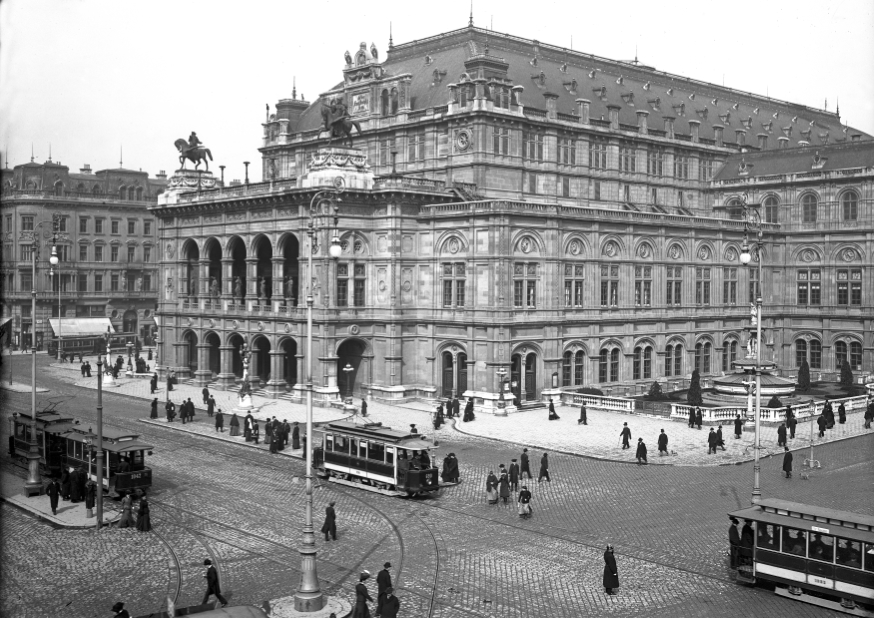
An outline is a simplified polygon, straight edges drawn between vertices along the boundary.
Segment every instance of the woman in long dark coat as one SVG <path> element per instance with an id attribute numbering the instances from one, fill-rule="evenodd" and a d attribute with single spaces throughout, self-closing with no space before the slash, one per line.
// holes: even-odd
<path id="1" fill-rule="evenodd" d="M 70 474 L 69 470 L 65 467 L 62 471 L 60 480 L 61 488 L 61 496 L 64 501 L 70 500 L 71 489 Z"/>
<path id="2" fill-rule="evenodd" d="M 508 474 L 505 469 L 501 469 L 503 470 L 498 482 L 499 484 L 499 494 L 505 504 L 508 503 L 508 499 L 510 494 L 509 487 L 509 481 Z"/>
<path id="3" fill-rule="evenodd" d="M 301 448 L 300 441 L 300 434 L 299 423 L 295 422 L 293 427 L 292 434 L 292 450 L 298 450 Z"/>
<path id="4" fill-rule="evenodd" d="M 373 600 L 370 596 L 366 586 L 363 582 L 370 577 L 370 573 L 365 570 L 359 575 L 359 582 L 356 586 L 356 603 L 351 618 L 370 618 L 371 616 L 367 603 L 368 601 L 372 602 Z"/>
<path id="5" fill-rule="evenodd" d="M 133 527 L 135 524 L 132 513 L 132 497 L 130 494 L 126 494 L 122 499 L 121 503 L 122 515 L 117 524 L 117 528 L 122 528 Z"/>
<path id="6" fill-rule="evenodd" d="M 695 412 L 695 423 L 696 425 L 698 430 L 701 430 L 702 423 L 703 419 L 702 414 L 700 407 L 696 407 Z"/>
<path id="7" fill-rule="evenodd" d="M 215 414 L 215 427 L 216 431 L 224 432 L 224 417 L 221 409 L 217 409 L 219 410 Z"/>
<path id="8" fill-rule="evenodd" d="M 273 442 L 273 431 L 272 424 L 269 419 L 265 422 L 264 435 L 264 444 L 269 445 Z"/>
<path id="9" fill-rule="evenodd" d="M 84 473 L 79 471 L 78 469 L 73 469 L 69 476 L 70 486 L 70 494 L 72 503 L 81 501 L 84 497 L 83 487 L 85 482 Z"/>
<path id="10" fill-rule="evenodd" d="M 85 505 L 86 509 L 93 509 L 95 505 L 96 499 L 96 484 L 92 481 L 88 481 L 86 485 L 85 498 Z"/>
<path id="11" fill-rule="evenodd" d="M 240 434 L 239 423 L 239 419 L 236 413 L 233 413 L 229 424 L 230 426 L 230 436 L 239 436 Z"/>
<path id="12" fill-rule="evenodd" d="M 603 583 L 607 594 L 613 595 L 615 594 L 614 589 L 619 587 L 619 581 L 616 561 L 614 555 L 614 550 L 613 546 L 608 544 L 604 554 L 604 560 L 605 564 L 603 576 Z"/>
<path id="13" fill-rule="evenodd" d="M 695 411 L 693 408 L 689 408 L 689 413 L 688 424 L 689 428 L 693 428 L 695 423 L 696 416 L 695 415 Z"/>
<path id="14" fill-rule="evenodd" d="M 149 532 L 151 528 L 148 500 L 144 496 L 140 501 L 136 525 L 137 530 L 141 532 Z"/>
<path id="15" fill-rule="evenodd" d="M 158 417 L 158 399 L 156 398 L 155 397 L 151 403 L 151 407 L 150 418 L 153 419 L 157 419 Z"/>
<path id="16" fill-rule="evenodd" d="M 496 490 L 498 482 L 497 478 L 492 470 L 487 477 L 486 490 L 487 488 L 487 496 L 489 504 L 497 504 L 499 496 Z"/>

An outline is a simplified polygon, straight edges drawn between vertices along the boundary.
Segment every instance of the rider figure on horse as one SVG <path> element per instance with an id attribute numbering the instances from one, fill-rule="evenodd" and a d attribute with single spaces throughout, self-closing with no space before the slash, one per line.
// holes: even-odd
<path id="1" fill-rule="evenodd" d="M 192 131 L 188 139 L 188 149 L 193 150 L 197 148 L 203 144 L 197 137 L 196 132 Z"/>
<path id="2" fill-rule="evenodd" d="M 324 115 L 325 131 L 332 131 L 333 125 L 337 122 L 349 117 L 346 103 L 339 97 L 332 100 L 330 105 Z"/>

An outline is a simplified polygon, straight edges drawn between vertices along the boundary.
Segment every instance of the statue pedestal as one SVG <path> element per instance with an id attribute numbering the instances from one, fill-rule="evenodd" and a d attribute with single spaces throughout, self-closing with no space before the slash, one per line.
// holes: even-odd
<path id="1" fill-rule="evenodd" d="M 110 374 L 104 374 L 102 386 L 105 388 L 111 388 L 118 387 L 119 385 L 118 381 Z"/>
<path id="2" fill-rule="evenodd" d="M 366 152 L 354 148 L 329 147 L 318 149 L 312 156 L 306 174 L 300 179 L 300 187 L 305 188 L 332 187 L 338 189 L 372 189 L 374 181 L 373 173 L 367 162 Z"/>
<path id="3" fill-rule="evenodd" d="M 217 187 L 217 181 L 210 171 L 191 170 L 181 169 L 175 171 L 169 179 L 166 191 L 158 196 L 158 204 L 166 206 L 171 205 L 178 204 L 180 195 L 187 193 L 196 192 L 213 189 Z"/>
<path id="4" fill-rule="evenodd" d="M 246 413 L 251 411 L 255 409 L 252 400 L 251 395 L 245 395 L 244 397 L 238 398 L 238 402 L 233 411 L 236 412 L 242 412 Z"/>

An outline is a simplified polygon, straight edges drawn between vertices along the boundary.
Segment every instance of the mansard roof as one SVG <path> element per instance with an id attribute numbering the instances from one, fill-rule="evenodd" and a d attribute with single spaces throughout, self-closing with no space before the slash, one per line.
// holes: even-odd
<path id="1" fill-rule="evenodd" d="M 448 84 L 458 83 L 466 72 L 465 61 L 473 58 L 501 60 L 508 65 L 506 76 L 511 85 L 524 86 L 520 100 L 525 107 L 546 110 L 545 94 L 557 97 L 557 111 L 562 114 L 577 114 L 576 99 L 591 100 L 590 117 L 608 119 L 608 107 L 619 107 L 619 124 L 638 126 L 637 111 L 648 111 L 648 127 L 663 130 L 665 118 L 674 118 L 674 133 L 691 134 L 690 121 L 700 122 L 699 135 L 704 140 L 716 139 L 716 127 L 723 126 L 723 142 L 735 144 L 737 131 L 744 130 L 746 144 L 759 144 L 758 135 L 768 135 L 767 148 L 777 148 L 779 137 L 788 138 L 790 146 L 802 141 L 821 144 L 847 140 L 849 134 L 871 139 L 867 133 L 841 126 L 841 120 L 835 113 L 779 100 L 663 72 L 636 63 L 617 61 L 473 27 L 391 47 L 381 65 L 386 77 L 408 74 L 411 79 L 409 93 L 412 111 L 446 105 L 450 98 Z M 299 132 L 317 128 L 321 122 L 320 103 L 317 99 L 303 114 L 294 130 Z M 344 89 L 342 81 L 326 95 L 331 97 Z"/>
<path id="2" fill-rule="evenodd" d="M 822 146 L 807 146 L 795 148 L 733 154 L 728 157 L 725 163 L 716 175 L 714 180 L 728 182 L 744 179 L 775 175 L 801 174 L 806 172 L 856 169 L 874 170 L 874 141 L 869 140 Z"/>

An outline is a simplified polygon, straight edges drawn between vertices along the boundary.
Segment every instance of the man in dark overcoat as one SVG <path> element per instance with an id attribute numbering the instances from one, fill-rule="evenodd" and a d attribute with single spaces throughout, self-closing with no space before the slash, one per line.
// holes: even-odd
<path id="1" fill-rule="evenodd" d="M 336 524 L 336 515 L 334 507 L 335 502 L 331 500 L 325 511 L 325 520 L 321 529 L 321 531 L 325 536 L 325 541 L 329 541 L 329 534 L 336 542 L 337 538 L 336 533 L 337 529 Z"/>
<path id="2" fill-rule="evenodd" d="M 738 413 L 734 421 L 734 433 L 736 439 L 740 439 L 742 435 L 742 429 L 744 422 L 739 413 Z"/>
<path id="3" fill-rule="evenodd" d="M 724 446 L 724 441 L 722 433 L 722 425 L 719 425 L 716 432 L 717 438 L 717 446 L 721 448 L 724 452 L 726 450 Z"/>
<path id="4" fill-rule="evenodd" d="M 794 440 L 796 428 L 798 421 L 794 414 L 787 420 L 787 424 L 789 431 L 789 438 Z"/>
<path id="5" fill-rule="evenodd" d="M 209 390 L 207 386 L 204 386 L 202 390 L 202 394 L 203 402 L 204 405 L 207 405 L 209 400 L 210 394 Z"/>
<path id="6" fill-rule="evenodd" d="M 580 413 L 580 417 L 577 424 L 587 425 L 587 410 L 585 401 L 581 404 Z"/>
<path id="7" fill-rule="evenodd" d="M 389 569 L 391 568 L 391 562 L 384 562 L 384 569 L 379 572 L 377 576 L 378 594 L 376 614 L 378 616 L 382 615 L 384 597 L 386 590 L 392 588 L 392 581 Z"/>
<path id="8" fill-rule="evenodd" d="M 154 398 L 150 405 L 151 410 L 150 413 L 150 419 L 158 419 L 158 398 Z"/>
<path id="9" fill-rule="evenodd" d="M 215 427 L 216 431 L 224 432 L 224 416 L 220 407 L 215 414 Z"/>
<path id="10" fill-rule="evenodd" d="M 46 494 L 49 496 L 52 513 L 56 515 L 59 498 L 61 494 L 61 486 L 57 479 L 53 478 L 49 483 L 46 489 Z"/>
<path id="11" fill-rule="evenodd" d="M 207 580 L 207 588 L 201 604 L 204 605 L 208 602 L 211 595 L 215 595 L 223 607 L 227 606 L 227 600 L 222 596 L 221 591 L 218 573 L 215 567 L 212 563 L 210 559 L 205 559 L 203 563 L 207 568 L 204 578 Z"/>
<path id="12" fill-rule="evenodd" d="M 842 401 L 838 407 L 838 420 L 839 424 L 846 424 L 846 410 L 845 405 Z"/>
<path id="13" fill-rule="evenodd" d="M 527 474 L 529 480 L 533 478 L 531 474 L 530 468 L 529 457 L 527 448 L 523 448 L 523 451 L 521 455 L 521 463 L 520 478 L 522 474 Z"/>
<path id="14" fill-rule="evenodd" d="M 708 454 L 716 454 L 717 438 L 714 428 L 711 427 L 709 433 L 707 437 L 708 447 Z"/>
<path id="15" fill-rule="evenodd" d="M 173 402 L 168 400 L 165 406 L 166 417 L 168 422 L 172 422 L 176 414 L 176 407 Z"/>
<path id="16" fill-rule="evenodd" d="M 603 584 L 608 595 L 616 595 L 614 589 L 619 587 L 618 571 L 614 554 L 614 550 L 613 546 L 608 544 L 604 553 L 604 559 L 605 565 L 603 575 Z"/>
<path id="17" fill-rule="evenodd" d="M 777 434 L 778 439 L 777 444 L 778 447 L 786 445 L 787 437 L 787 431 L 784 423 L 780 423 L 782 424 L 778 427 Z"/>
<path id="18" fill-rule="evenodd" d="M 658 443 L 657 441 L 659 456 L 668 455 L 668 437 L 663 428 L 661 432 L 658 438 Z"/>
<path id="19" fill-rule="evenodd" d="M 732 516 L 729 531 L 730 553 L 730 564 L 731 568 L 737 568 L 737 549 L 740 545 L 741 539 L 737 526 L 738 520 Z"/>
<path id="20" fill-rule="evenodd" d="M 457 397 L 453 399 L 452 408 L 453 412 L 453 416 L 457 418 L 459 416 L 460 412 L 460 403 L 458 398 Z"/>
<path id="21" fill-rule="evenodd" d="M 788 446 L 784 446 L 784 457 L 782 467 L 783 472 L 785 472 L 786 478 L 791 478 L 792 472 L 793 454 L 789 450 Z"/>
<path id="22" fill-rule="evenodd" d="M 377 613 L 377 616 L 381 616 L 381 618 L 397 618 L 400 605 L 399 600 L 393 593 L 393 588 L 391 587 L 386 589 L 381 609 L 381 613 Z"/>
<path id="23" fill-rule="evenodd" d="M 293 426 L 292 433 L 292 450 L 298 450 L 301 448 L 300 441 L 300 432 L 299 423 L 295 422 Z"/>
<path id="24" fill-rule="evenodd" d="M 636 456 L 638 465 L 642 465 L 647 464 L 647 448 L 642 438 L 638 438 L 638 442 L 636 452 Z"/>
<path id="25" fill-rule="evenodd" d="M 509 481 L 513 492 L 518 492 L 518 487 L 520 472 L 519 464 L 517 463 L 517 459 L 513 458 L 510 465 L 509 470 Z"/>
<path id="26" fill-rule="evenodd" d="M 747 548 L 752 548 L 754 544 L 754 533 L 753 529 L 751 525 L 751 520 L 745 519 L 745 522 L 741 532 L 741 546 Z"/>
<path id="27" fill-rule="evenodd" d="M 252 428 L 253 418 L 251 413 L 247 413 L 246 417 L 244 419 L 244 437 L 246 442 L 250 442 L 252 438 Z"/>
<path id="28" fill-rule="evenodd" d="M 82 475 L 79 470 L 74 468 L 70 473 L 69 477 L 70 485 L 70 500 L 75 503 L 81 501 L 83 498 L 82 486 L 84 485 L 84 479 L 82 479 L 80 483 L 80 478 Z"/>
<path id="29" fill-rule="evenodd" d="M 210 395 L 207 399 L 206 406 L 207 404 L 207 411 L 208 417 L 212 417 L 215 411 L 216 403 L 214 397 Z"/>
<path id="30" fill-rule="evenodd" d="M 688 424 L 689 428 L 693 428 L 695 423 L 695 411 L 693 408 L 689 408 L 689 415 Z"/>
<path id="31" fill-rule="evenodd" d="M 367 415 L 367 410 L 368 406 L 366 400 L 362 399 L 360 411 L 360 413 L 362 417 L 366 417 Z"/>
<path id="32" fill-rule="evenodd" d="M 544 454 L 542 455 L 540 468 L 538 482 L 540 482 L 545 477 L 548 482 L 552 482 L 549 474 L 549 470 L 548 453 L 544 452 Z"/>
<path id="33" fill-rule="evenodd" d="M 702 426 L 703 419 L 702 414 L 700 407 L 696 406 L 695 411 L 695 423 L 697 427 L 698 430 L 701 430 Z"/>
<path id="34" fill-rule="evenodd" d="M 620 437 L 622 442 L 622 446 L 623 450 L 630 448 L 631 431 L 626 422 L 623 423 L 623 428 L 620 433 Z"/>

